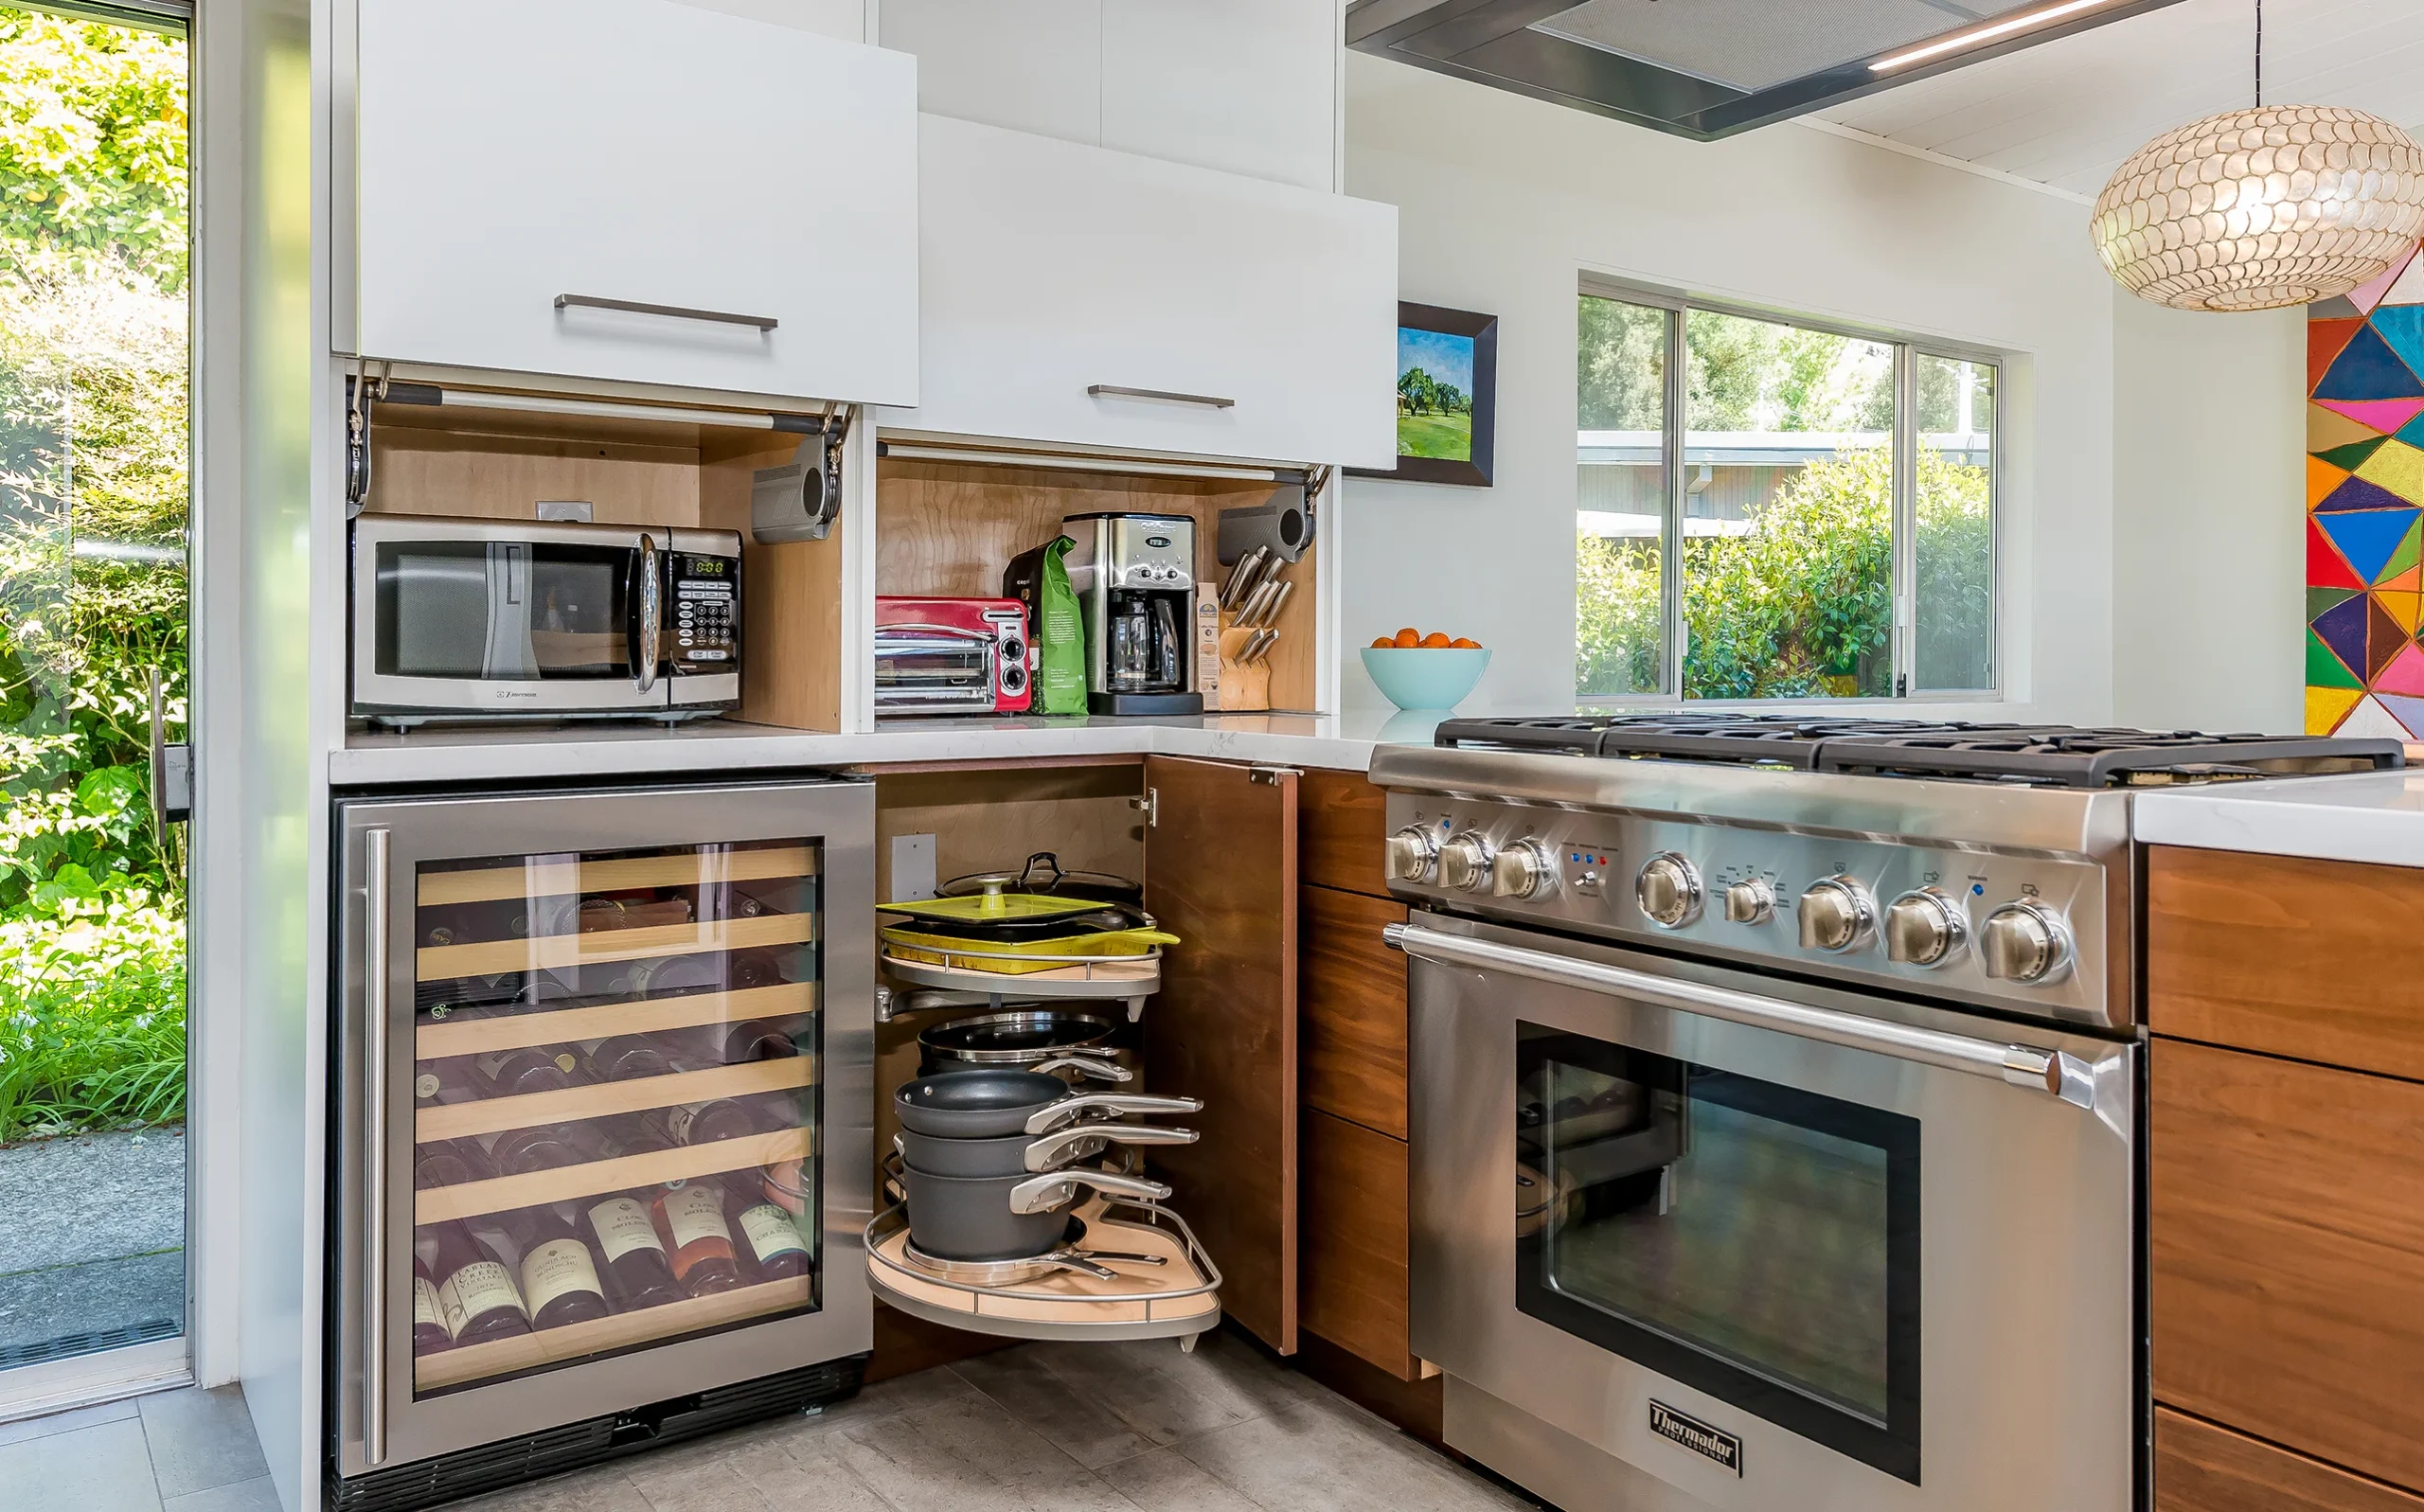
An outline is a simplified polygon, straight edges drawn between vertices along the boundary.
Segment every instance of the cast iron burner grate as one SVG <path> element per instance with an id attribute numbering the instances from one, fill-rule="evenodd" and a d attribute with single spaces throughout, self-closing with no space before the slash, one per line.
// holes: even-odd
<path id="1" fill-rule="evenodd" d="M 1451 719 L 1437 726 L 1435 743 L 1444 747 L 1475 746 L 1613 758 L 1649 758 L 1770 766 L 1800 771 L 1996 781 L 2074 788 L 2163 785 L 2385 770 L 2404 765 L 2404 743 L 2390 738 L 2341 738 L 1744 713 Z"/>

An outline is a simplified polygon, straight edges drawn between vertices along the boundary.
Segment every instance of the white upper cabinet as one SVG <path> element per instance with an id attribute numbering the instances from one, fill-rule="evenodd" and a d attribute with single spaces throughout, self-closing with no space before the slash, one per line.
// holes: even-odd
<path id="1" fill-rule="evenodd" d="M 909 56 L 816 34 L 813 15 L 786 25 L 662 0 L 358 0 L 355 169 L 357 351 L 365 357 L 435 365 L 824 400 L 916 402 L 918 324 L 916 63 Z"/>
<path id="2" fill-rule="evenodd" d="M 1397 215 L 1395 206 L 929 115 L 921 119 L 919 177 L 923 319 L 919 407 L 879 417 L 890 428 L 1103 448 L 1383 468 L 1394 466 Z"/>
<path id="3" fill-rule="evenodd" d="M 1341 13 L 1334 0 L 882 0 L 878 37 L 883 46 L 916 54 L 920 62 L 920 109 L 934 114 L 1319 189 L 1336 187 Z"/>

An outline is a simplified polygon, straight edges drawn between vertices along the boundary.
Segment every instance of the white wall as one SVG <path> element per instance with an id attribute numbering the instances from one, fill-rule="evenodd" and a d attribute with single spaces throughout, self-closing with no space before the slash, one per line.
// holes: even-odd
<path id="1" fill-rule="evenodd" d="M 1349 480 L 1343 534 L 1348 558 L 1342 631 L 1350 649 L 1406 623 L 1476 636 L 1497 653 L 1468 711 L 1571 707 L 1575 521 L 1575 296 L 1581 269 L 1689 293 L 1929 335 L 2020 353 L 2006 374 L 2005 703 L 1981 712 L 1992 717 L 2105 720 L 2112 706 L 2113 300 L 2076 203 L 1794 124 L 1703 145 L 1358 54 L 1347 58 L 1346 192 L 1399 205 L 1401 297 L 1500 315 L 1496 487 L 1488 490 Z M 1342 693 L 1350 708 L 1381 703 L 1350 652 Z"/>
<path id="2" fill-rule="evenodd" d="M 2295 733 L 2303 722 L 2303 509 L 2305 311 L 2226 315 L 2182 312 L 2138 300 L 2114 288 L 2114 353 L 2113 687 L 2115 718 L 2131 725 Z"/>

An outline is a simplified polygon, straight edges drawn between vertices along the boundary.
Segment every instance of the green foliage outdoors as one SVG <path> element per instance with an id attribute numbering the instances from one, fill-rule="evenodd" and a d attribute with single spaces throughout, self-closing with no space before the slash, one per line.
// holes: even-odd
<path id="1" fill-rule="evenodd" d="M 1688 538 L 1684 546 L 1684 696 L 1696 700 L 1888 695 L 1891 611 L 1891 456 L 1876 447 L 1805 467 L 1740 535 Z M 1923 448 L 1916 459 L 1920 686 L 1960 686 L 1964 650 L 1985 644 L 1991 616 L 1991 527 L 1987 473 Z M 1578 539 L 1577 690 L 1585 698 L 1617 698 L 1658 691 L 1661 641 L 1659 543 L 1584 536 Z"/>
<path id="2" fill-rule="evenodd" d="M 161 671 L 171 722 L 182 722 L 187 654 L 186 577 L 181 560 L 137 560 L 142 548 L 182 553 L 187 517 L 186 56 L 183 42 L 153 33 L 0 8 L 0 1139 L 183 1116 L 185 1015 L 183 858 L 153 834 L 148 805 L 148 672 Z"/>

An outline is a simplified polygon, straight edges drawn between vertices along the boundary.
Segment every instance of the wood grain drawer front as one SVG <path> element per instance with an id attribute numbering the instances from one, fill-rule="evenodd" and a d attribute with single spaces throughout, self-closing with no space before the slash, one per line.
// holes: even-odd
<path id="1" fill-rule="evenodd" d="M 1301 1121 L 1300 1325 L 1317 1334 L 1403 1381 L 1418 1379 L 1421 1368 L 1409 1350 L 1410 1306 L 1407 1147 L 1404 1142 L 1308 1108 Z"/>
<path id="2" fill-rule="evenodd" d="M 2149 1024 L 2153 1032 L 2424 1080 L 2424 932 L 2415 922 L 2424 912 L 2424 870 L 2158 846 L 2149 852 L 2148 873 L 2148 970 Z"/>
<path id="3" fill-rule="evenodd" d="M 1386 792 L 1357 773 L 1308 770 L 1299 781 L 1302 880 L 1307 882 L 1384 898 L 1389 896 L 1383 863 Z"/>
<path id="4" fill-rule="evenodd" d="M 2153 1393 L 2156 1399 L 2368 1475 L 2424 1491 L 2424 1085 L 2159 1040 L 2150 1058 L 2150 1227 Z"/>
<path id="5" fill-rule="evenodd" d="M 1381 932 L 1388 923 L 1405 921 L 1408 910 L 1399 904 L 1321 887 L 1304 887 L 1299 892 L 1301 985 L 1299 994 L 1301 1096 L 1307 1105 L 1402 1140 L 1407 1132 L 1407 971 L 1405 956 L 1382 944 Z"/>
<path id="6" fill-rule="evenodd" d="M 2157 1512 L 2424 1512 L 2424 1500 L 2176 1412 L 2159 1409 L 2155 1413 L 2155 1503 Z"/>

